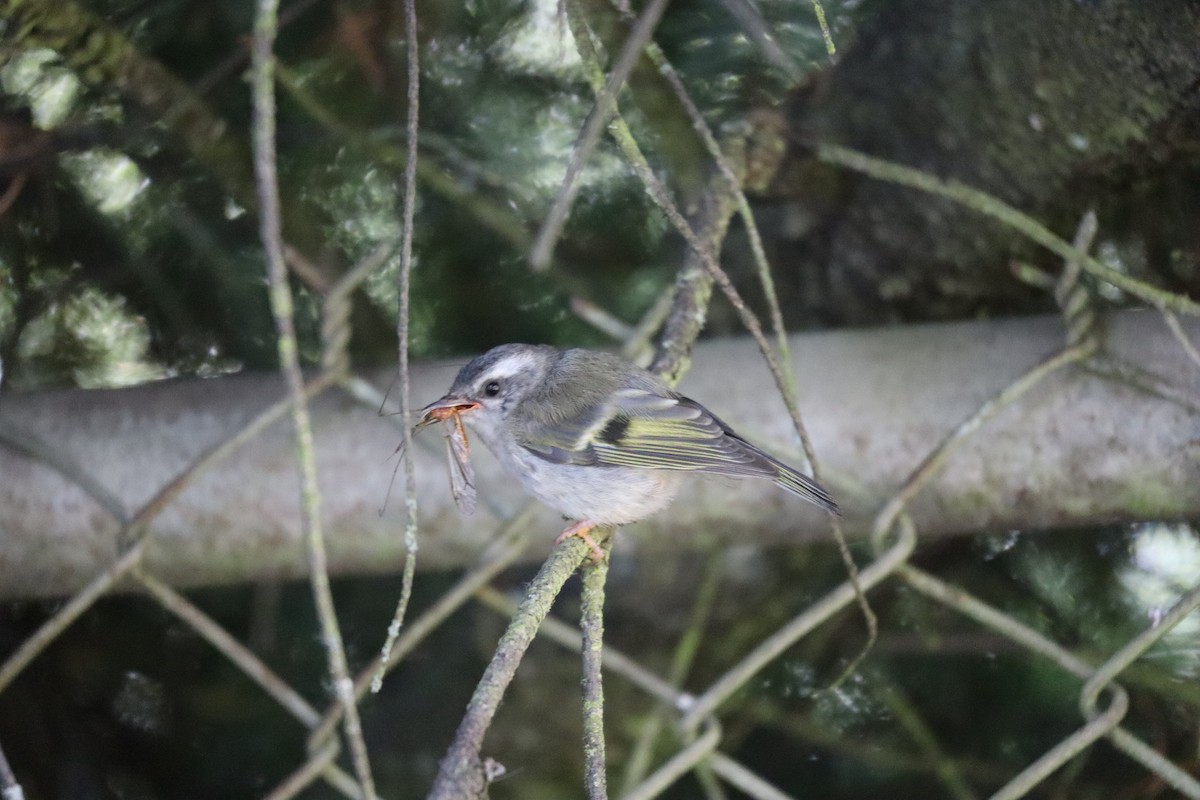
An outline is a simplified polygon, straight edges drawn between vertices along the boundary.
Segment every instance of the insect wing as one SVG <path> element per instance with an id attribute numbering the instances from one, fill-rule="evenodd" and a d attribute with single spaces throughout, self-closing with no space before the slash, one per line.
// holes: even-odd
<path id="1" fill-rule="evenodd" d="M 409 432 L 408 437 L 402 438 L 396 449 L 393 453 L 393 456 L 398 456 L 402 459 L 406 452 L 406 446 L 408 442 L 414 438 L 419 431 L 426 427 L 439 421 L 439 419 L 430 417 L 421 420 L 412 427 Z"/>
<path id="2" fill-rule="evenodd" d="M 445 420 L 445 438 L 447 445 L 451 490 L 457 506 L 464 515 L 472 515 L 476 507 L 475 477 L 470 458 L 469 441 L 458 414 L 454 414 L 451 419 Z"/>

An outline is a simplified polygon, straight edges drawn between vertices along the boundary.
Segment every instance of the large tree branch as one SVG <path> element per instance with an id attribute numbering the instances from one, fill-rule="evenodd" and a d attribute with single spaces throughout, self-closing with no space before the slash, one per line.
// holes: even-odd
<path id="1" fill-rule="evenodd" d="M 1200 373 L 1155 313 L 1126 312 L 1110 317 L 1107 351 L 1153 374 L 1180 399 L 1170 400 L 1078 368 L 1056 375 L 1019 405 L 1001 413 L 956 454 L 912 509 L 922 535 L 1088 525 L 1106 522 L 1200 517 Z M 46 448 L 59 463 L 74 462 L 130 514 L 193 461 L 283 395 L 277 376 L 250 375 L 210 380 L 166 382 L 121 391 L 62 391 L 9 395 L 0 401 L 0 596 L 57 595 L 75 590 L 117 558 L 120 526 L 103 504 L 13 443 Z M 806 335 L 793 338 L 801 404 L 828 482 L 847 514 L 848 530 L 857 532 L 944 433 L 1021 372 L 1060 346 L 1063 333 L 1058 319 L 1043 317 Z M 299 577 L 305 570 L 292 446 L 286 425 L 276 424 L 191 485 L 148 524 L 154 538 L 146 554 L 154 572 L 178 585 L 212 584 L 269 576 Z M 403 559 L 403 503 L 395 501 L 379 516 L 394 466 L 389 457 L 400 432 L 390 422 L 335 391 L 315 401 L 312 408 L 332 570 L 343 573 L 395 571 Z M 616 550 L 708 547 L 717 543 L 777 543 L 821 539 L 828 534 L 823 516 L 765 482 L 697 480 L 672 509 L 620 535 Z M 474 518 L 461 518 L 450 499 L 442 444 L 430 433 L 414 448 L 422 512 L 422 566 L 427 569 L 466 565 L 482 557 L 498 518 L 510 515 L 524 498 L 480 447 L 475 450 L 482 506 Z M 784 455 L 799 451 L 786 414 L 751 341 L 707 342 L 696 349 L 694 369 L 682 386 L 753 439 Z M 447 387 L 457 365 L 421 365 L 412 371 L 415 400 L 435 398 Z M 529 557 L 543 557 L 561 523 L 545 510 Z M 1190 323 L 1188 335 L 1200 337 L 1200 324 Z"/>

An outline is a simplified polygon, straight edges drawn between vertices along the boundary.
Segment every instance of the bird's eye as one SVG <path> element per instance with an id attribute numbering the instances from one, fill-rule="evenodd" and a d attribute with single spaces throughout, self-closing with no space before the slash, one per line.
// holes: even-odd
<path id="1" fill-rule="evenodd" d="M 489 381 L 484 388 L 484 394 L 489 397 L 496 397 L 500 392 L 500 385 L 498 381 Z"/>

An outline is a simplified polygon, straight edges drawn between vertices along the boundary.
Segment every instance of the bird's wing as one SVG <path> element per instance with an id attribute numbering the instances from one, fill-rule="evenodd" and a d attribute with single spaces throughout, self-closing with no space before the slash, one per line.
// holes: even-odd
<path id="1" fill-rule="evenodd" d="M 635 387 L 621 389 L 611 395 L 610 401 L 600 408 L 549 424 L 539 425 L 537 440 L 523 442 L 534 455 L 555 463 L 708 472 L 742 476 L 777 477 L 777 462 L 739 437 L 716 416 L 694 401 L 678 395 Z"/>

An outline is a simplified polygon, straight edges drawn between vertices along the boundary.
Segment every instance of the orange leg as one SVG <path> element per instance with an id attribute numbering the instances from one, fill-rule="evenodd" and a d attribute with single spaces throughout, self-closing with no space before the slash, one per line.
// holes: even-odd
<path id="1" fill-rule="evenodd" d="M 580 521 L 571 525 L 555 538 L 555 545 L 560 544 L 567 539 L 574 536 L 582 539 L 592 552 L 592 561 L 597 564 L 605 560 L 605 553 L 588 533 L 597 526 L 592 522 Z"/>

